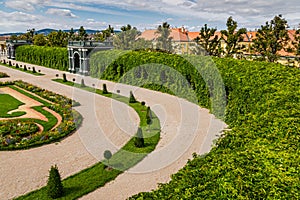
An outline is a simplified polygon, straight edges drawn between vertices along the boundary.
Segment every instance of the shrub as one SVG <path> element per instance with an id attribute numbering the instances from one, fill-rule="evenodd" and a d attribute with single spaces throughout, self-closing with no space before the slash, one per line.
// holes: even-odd
<path id="1" fill-rule="evenodd" d="M 66 74 L 64 72 L 63 75 L 63 82 L 67 82 Z"/>
<path id="2" fill-rule="evenodd" d="M 3 64 L 6 64 L 6 60 L 3 60 Z"/>
<path id="3" fill-rule="evenodd" d="M 49 173 L 49 178 L 47 184 L 47 192 L 48 196 L 55 199 L 56 198 L 62 197 L 63 193 L 63 186 L 61 180 L 61 179 L 57 166 L 55 165 L 56 166 L 52 166 Z"/>
<path id="4" fill-rule="evenodd" d="M 8 65 L 11 67 L 12 65 L 11 61 L 10 60 Z"/>
<path id="5" fill-rule="evenodd" d="M 147 109 L 146 118 L 146 122 L 149 126 L 150 125 L 152 124 L 152 116 L 150 107 L 148 105 Z"/>
<path id="6" fill-rule="evenodd" d="M 112 156 L 112 155 L 111 151 L 107 150 L 104 152 L 104 158 L 107 159 L 109 165 L 109 160 Z"/>
<path id="7" fill-rule="evenodd" d="M 84 80 L 85 79 L 81 79 L 81 87 L 86 87 Z"/>
<path id="8" fill-rule="evenodd" d="M 32 70 L 33 73 L 36 73 L 35 67 L 33 67 Z"/>
<path id="9" fill-rule="evenodd" d="M 106 84 L 103 84 L 103 89 L 102 93 L 104 94 L 108 94 L 108 92 Z"/>
<path id="10" fill-rule="evenodd" d="M 136 100 L 131 90 L 130 92 L 129 103 L 136 103 Z"/>
<path id="11" fill-rule="evenodd" d="M 137 133 L 137 135 L 136 135 L 134 143 L 137 148 L 141 148 L 144 147 L 144 140 L 142 130 L 139 126 Z"/>
<path id="12" fill-rule="evenodd" d="M 16 68 L 19 68 L 18 62 L 16 65 Z"/>
<path id="13" fill-rule="evenodd" d="M 24 71 L 27 71 L 27 68 L 25 64 L 24 67 Z"/>
<path id="14" fill-rule="evenodd" d="M 143 100 L 141 103 L 142 106 L 145 106 L 146 104 Z"/>

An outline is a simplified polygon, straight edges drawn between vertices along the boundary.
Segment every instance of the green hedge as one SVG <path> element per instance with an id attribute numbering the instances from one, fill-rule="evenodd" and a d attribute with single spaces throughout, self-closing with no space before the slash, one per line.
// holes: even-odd
<path id="1" fill-rule="evenodd" d="M 173 176 L 169 183 L 160 185 L 158 189 L 149 193 L 141 193 L 130 198 L 133 199 L 268 199 L 300 199 L 300 193 L 300 145 L 300 70 L 293 68 L 288 68 L 281 65 L 262 62 L 256 62 L 228 59 L 212 58 L 223 79 L 225 85 L 227 102 L 225 120 L 232 130 L 225 133 L 225 137 L 220 138 L 210 153 L 200 156 L 196 156 L 188 162 L 186 166 Z M 92 76 L 117 81 L 132 68 L 148 62 L 166 64 L 180 71 L 190 81 L 193 88 L 197 91 L 197 95 L 200 105 L 210 108 L 210 98 L 207 86 L 202 78 L 194 71 L 186 60 L 174 55 L 144 52 L 132 52 L 113 58 L 111 51 L 108 58 L 113 62 L 106 68 L 101 64 L 106 62 L 101 58 L 105 57 L 105 52 L 100 52 L 93 55 L 91 62 Z M 207 67 L 207 60 L 202 58 L 203 68 Z M 194 57 L 190 59 L 199 59 Z"/>
<path id="2" fill-rule="evenodd" d="M 30 45 L 25 45 L 17 47 L 16 52 L 16 60 L 29 63 L 47 67 L 50 68 L 66 71 L 68 71 L 69 65 L 67 48 L 55 47 L 36 46 Z"/>

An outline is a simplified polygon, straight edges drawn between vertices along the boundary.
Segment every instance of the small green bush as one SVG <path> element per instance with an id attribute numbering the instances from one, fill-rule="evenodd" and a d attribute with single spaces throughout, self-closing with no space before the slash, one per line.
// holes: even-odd
<path id="1" fill-rule="evenodd" d="M 137 148 L 141 148 L 145 146 L 144 144 L 144 140 L 142 130 L 139 126 L 137 133 L 137 135 L 136 135 L 134 143 Z"/>
<path id="2" fill-rule="evenodd" d="M 24 67 L 24 71 L 27 71 L 27 68 L 25 64 Z"/>
<path id="3" fill-rule="evenodd" d="M 81 87 L 86 87 L 84 80 L 85 79 L 81 79 Z"/>
<path id="4" fill-rule="evenodd" d="M 57 198 L 62 197 L 64 192 L 63 186 L 61 180 L 61 179 L 57 166 L 55 165 L 56 166 L 52 166 L 49 173 L 49 178 L 47 184 L 47 192 L 48 196 L 54 199 Z"/>
<path id="5" fill-rule="evenodd" d="M 129 103 L 136 103 L 136 100 L 131 90 L 130 92 Z"/>
<path id="6" fill-rule="evenodd" d="M 65 73 L 63 73 L 63 82 L 67 82 L 67 78 Z"/>
<path id="7" fill-rule="evenodd" d="M 35 67 L 33 67 L 32 72 L 35 73 L 36 73 Z"/>

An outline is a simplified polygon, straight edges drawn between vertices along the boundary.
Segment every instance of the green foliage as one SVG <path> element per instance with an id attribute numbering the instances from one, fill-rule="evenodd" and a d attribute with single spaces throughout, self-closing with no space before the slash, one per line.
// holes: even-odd
<path id="1" fill-rule="evenodd" d="M 136 100 L 132 92 L 133 91 L 130 91 L 129 102 L 130 103 L 136 103 Z"/>
<path id="2" fill-rule="evenodd" d="M 267 23 L 263 26 L 263 24 L 260 29 L 258 29 L 256 37 L 257 37 L 254 41 L 254 50 L 262 55 L 262 58 L 270 62 L 274 62 L 279 58 L 278 51 L 279 51 L 285 47 L 289 38 L 287 30 L 287 22 L 280 14 L 279 16 L 275 16 L 274 19 L 269 22 L 265 22 Z"/>
<path id="3" fill-rule="evenodd" d="M 300 160 L 299 154 L 300 128 L 300 95 L 299 86 L 300 74 L 299 70 L 285 67 L 281 65 L 262 62 L 241 61 L 230 59 L 223 59 L 213 58 L 224 80 L 228 99 L 226 121 L 232 131 L 225 131 L 225 136 L 218 140 L 216 145 L 210 153 L 190 160 L 184 168 L 172 176 L 172 180 L 167 184 L 160 184 L 159 189 L 149 193 L 141 193 L 129 199 L 256 199 L 298 199 L 300 188 L 299 166 Z"/>
<path id="4" fill-rule="evenodd" d="M 151 110 L 149 105 L 147 108 L 146 117 L 146 121 L 149 126 L 152 122 L 152 115 Z"/>
<path id="5" fill-rule="evenodd" d="M 33 67 L 32 70 L 33 73 L 36 73 L 35 67 Z"/>
<path id="6" fill-rule="evenodd" d="M 156 33 L 160 35 L 157 39 L 157 41 L 156 48 L 159 49 L 164 50 L 168 52 L 172 52 L 173 51 L 172 42 L 173 37 L 170 37 L 171 31 L 170 24 L 166 23 L 168 22 L 163 22 L 163 24 L 158 26 Z"/>
<path id="7" fill-rule="evenodd" d="M 103 152 L 105 153 L 103 154 L 105 159 L 108 161 L 108 165 L 109 163 L 109 159 L 111 159 L 112 155 L 111 151 L 107 150 Z"/>
<path id="8" fill-rule="evenodd" d="M 137 133 L 137 135 L 136 135 L 134 143 L 137 148 L 141 148 L 145 146 L 144 141 L 143 133 L 141 128 L 139 126 Z"/>
<path id="9" fill-rule="evenodd" d="M 36 46 L 28 45 L 22 45 L 24 46 L 19 46 L 16 50 L 16 60 L 33 64 L 44 66 L 50 68 L 66 71 L 68 71 L 69 64 L 68 57 L 68 53 L 67 48 L 55 47 Z"/>
<path id="10" fill-rule="evenodd" d="M 84 80 L 85 79 L 81 79 L 81 87 L 86 87 Z"/>
<path id="11" fill-rule="evenodd" d="M 64 191 L 63 186 L 61 180 L 61 179 L 57 166 L 55 165 L 56 166 L 52 166 L 49 173 L 49 178 L 47 184 L 47 192 L 48 196 L 54 199 L 58 198 L 63 196 Z"/>
<path id="12" fill-rule="evenodd" d="M 199 35 L 195 40 L 206 52 L 209 55 L 216 56 L 220 56 L 221 52 L 221 47 L 220 38 L 216 35 L 215 34 L 217 30 L 216 28 L 208 28 L 207 24 L 205 24 L 204 27 L 201 28 Z"/>
<path id="13" fill-rule="evenodd" d="M 247 33 L 245 28 L 242 28 L 237 30 L 238 25 L 236 21 L 234 21 L 232 17 L 229 17 L 226 24 L 227 28 L 227 30 L 221 30 L 222 36 L 226 44 L 226 57 L 231 57 L 236 53 L 238 52 L 238 42 L 241 42 L 243 39 L 243 34 Z"/>
<path id="14" fill-rule="evenodd" d="M 160 185 L 159 189 L 149 193 L 142 193 L 133 197 L 132 199 L 253 199 L 258 197 L 264 199 L 298 199 L 300 188 L 299 165 L 300 117 L 300 74 L 299 70 L 272 63 L 247 61 L 241 60 L 213 58 L 215 64 L 223 78 L 227 101 L 225 120 L 231 131 L 226 131 L 224 137 L 220 138 L 211 152 L 206 155 L 195 158 L 187 163 L 185 167 L 173 176 L 170 183 Z M 200 75 L 191 64 L 196 62 L 189 63 L 179 56 L 154 52 L 143 52 L 129 52 L 115 58 L 109 54 L 107 60 L 101 60 L 100 57 L 105 57 L 105 52 L 95 54 L 91 62 L 97 65 L 91 66 L 94 71 L 104 69 L 101 73 L 97 73 L 92 76 L 118 81 L 133 69 L 148 63 L 160 63 L 172 67 L 185 76 L 196 94 L 200 105 L 213 109 L 210 104 L 210 82 Z M 206 71 L 210 65 L 208 63 L 209 59 L 203 58 L 198 64 L 200 70 Z M 133 72 L 131 79 L 143 79 L 143 75 L 136 77 Z M 200 57 L 188 56 L 190 62 Z M 111 64 L 106 68 L 101 64 L 106 62 Z M 188 99 L 184 94 L 180 97 Z M 160 73 L 156 77 L 160 80 Z"/>

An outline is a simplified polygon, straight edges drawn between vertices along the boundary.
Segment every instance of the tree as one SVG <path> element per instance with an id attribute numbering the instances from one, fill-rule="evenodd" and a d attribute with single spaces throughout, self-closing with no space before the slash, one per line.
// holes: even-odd
<path id="1" fill-rule="evenodd" d="M 294 45 L 295 49 L 295 53 L 298 57 L 297 58 L 298 62 L 300 59 L 299 55 L 300 57 L 300 28 L 296 31 L 295 36 L 295 40 Z"/>
<path id="2" fill-rule="evenodd" d="M 145 146 L 144 141 L 142 130 L 139 126 L 137 133 L 137 135 L 136 135 L 134 143 L 137 148 L 141 148 Z"/>
<path id="3" fill-rule="evenodd" d="M 158 49 L 165 50 L 171 52 L 173 51 L 172 42 L 173 37 L 170 37 L 171 31 L 170 26 L 167 22 L 163 22 L 163 24 L 158 26 L 156 33 L 160 35 L 157 39 L 157 41 L 156 48 Z"/>
<path id="4" fill-rule="evenodd" d="M 49 173 L 49 176 L 47 184 L 47 192 L 48 196 L 55 199 L 56 198 L 62 197 L 63 195 L 64 190 L 63 187 L 61 180 L 61 179 L 57 166 L 55 165 L 56 166 L 52 166 Z"/>
<path id="5" fill-rule="evenodd" d="M 130 24 L 129 24 L 126 26 L 121 27 L 122 32 L 118 33 L 115 38 L 114 36 L 113 42 L 116 49 L 120 49 L 125 50 L 133 49 L 135 47 L 134 43 L 135 44 L 137 38 L 141 33 L 136 29 L 138 28 L 134 27 L 132 28 Z"/>
<path id="6" fill-rule="evenodd" d="M 202 46 L 209 56 L 210 55 L 215 56 L 219 56 L 221 51 L 220 50 L 220 38 L 215 34 L 217 29 L 213 28 L 208 28 L 207 25 L 206 23 L 201 29 L 199 35 L 195 40 L 197 43 L 198 44 Z"/>
<path id="7" fill-rule="evenodd" d="M 53 47 L 66 47 L 68 42 L 68 33 L 62 32 L 64 31 L 58 30 L 60 31 L 54 31 L 50 33 L 47 37 L 48 42 L 48 46 Z"/>
<path id="8" fill-rule="evenodd" d="M 226 24 L 227 28 L 227 30 L 223 30 L 221 31 L 223 40 L 224 40 L 226 44 L 226 49 L 225 47 L 226 53 L 226 57 L 231 57 L 238 52 L 238 42 L 242 41 L 243 39 L 243 34 L 246 34 L 246 30 L 247 29 L 243 28 L 237 30 L 238 25 L 236 21 L 234 21 L 232 17 L 229 17 Z"/>
<path id="9" fill-rule="evenodd" d="M 261 26 L 261 27 L 257 32 L 257 37 L 254 41 L 254 45 L 253 47 L 256 52 L 260 53 L 263 59 L 268 61 L 270 62 L 274 62 L 278 59 L 279 55 L 278 56 L 278 51 L 283 50 L 286 45 L 289 39 L 289 38 L 287 30 L 287 22 L 283 17 L 282 19 L 282 15 L 278 15 L 273 18 L 270 22 L 266 22 L 266 24 Z"/>
<path id="10" fill-rule="evenodd" d="M 149 126 L 149 128 L 152 123 L 152 116 L 150 106 L 147 107 L 146 118 L 146 122 Z"/>
<path id="11" fill-rule="evenodd" d="M 87 35 L 86 31 L 82 25 L 79 29 L 78 36 L 78 40 L 87 40 L 87 39 L 88 33 Z"/>
<path id="12" fill-rule="evenodd" d="M 136 103 L 136 100 L 131 90 L 130 92 L 129 103 Z"/>
<path id="13" fill-rule="evenodd" d="M 38 34 L 34 36 L 33 39 L 33 44 L 39 46 L 44 46 L 48 43 L 47 42 L 44 35 L 42 34 Z"/>
<path id="14" fill-rule="evenodd" d="M 108 162 L 109 165 L 109 159 L 111 159 L 112 155 L 111 151 L 107 150 L 105 150 L 103 156 L 104 154 L 104 157 Z"/>
<path id="15" fill-rule="evenodd" d="M 74 39 L 75 41 L 76 36 L 75 38 L 75 33 L 73 28 L 71 28 L 69 34 L 68 39 L 73 41 Z"/>

